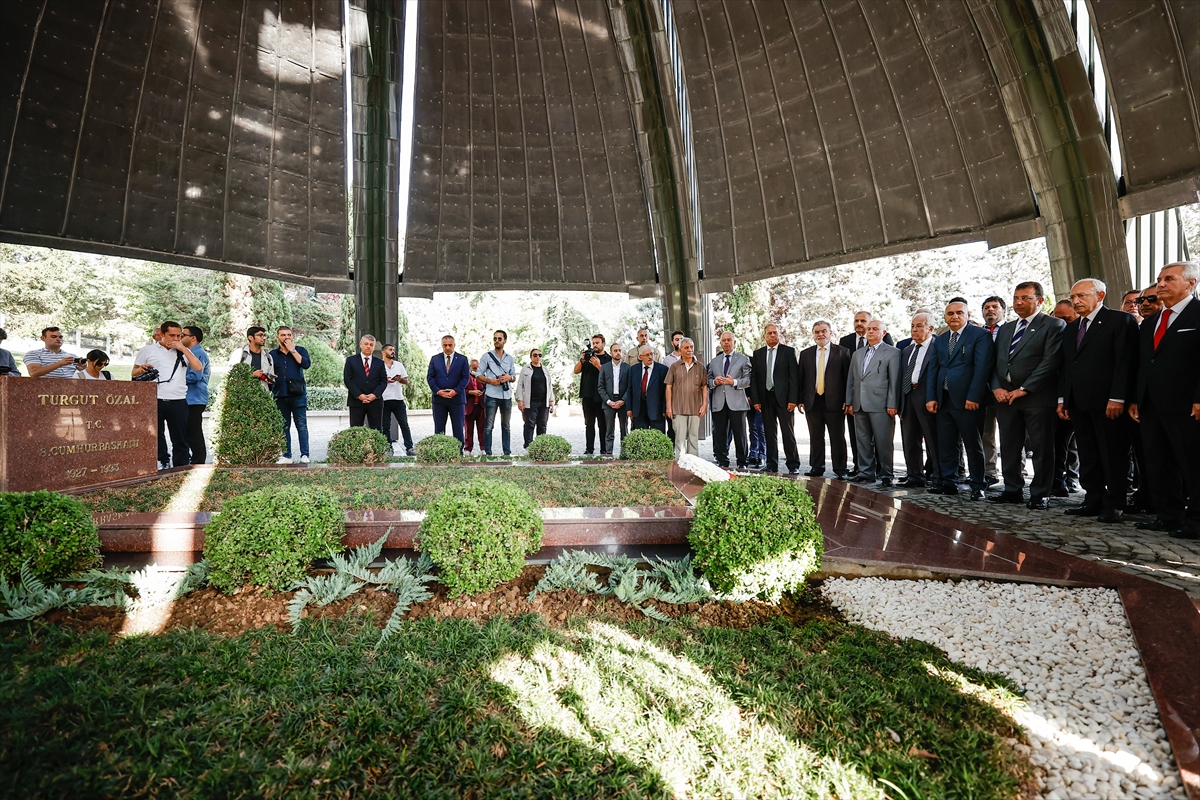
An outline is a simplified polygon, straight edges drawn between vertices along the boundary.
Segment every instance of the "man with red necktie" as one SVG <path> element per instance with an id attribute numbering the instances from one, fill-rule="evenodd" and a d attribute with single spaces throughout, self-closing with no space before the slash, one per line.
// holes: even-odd
<path id="1" fill-rule="evenodd" d="M 360 353 L 347 358 L 344 368 L 343 380 L 348 392 L 347 405 L 349 409 L 350 423 L 351 427 L 364 425 L 379 430 L 382 422 L 383 395 L 387 385 L 387 370 L 383 360 L 372 356 L 377 341 L 373 335 L 366 334 L 359 340 Z"/>
<path id="2" fill-rule="evenodd" d="M 1200 276 L 1200 265 L 1193 262 L 1176 262 L 1161 268 L 1156 291 L 1163 310 L 1145 319 L 1139 329 L 1139 360 L 1135 404 L 1130 407 L 1130 415 L 1139 423 L 1146 456 L 1151 493 L 1157 514 L 1155 520 L 1137 523 L 1135 527 L 1144 530 L 1167 532 L 1171 538 L 1200 539 L 1200 431 L 1200 305 L 1193 296 Z"/>

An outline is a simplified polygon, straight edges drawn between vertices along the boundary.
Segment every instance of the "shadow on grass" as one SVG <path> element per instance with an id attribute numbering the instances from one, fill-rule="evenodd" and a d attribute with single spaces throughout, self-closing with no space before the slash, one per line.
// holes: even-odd
<path id="1" fill-rule="evenodd" d="M 414 620 L 376 653 L 377 620 L 358 618 L 307 623 L 298 638 L 268 629 L 228 639 L 193 631 L 111 640 L 100 634 L 76 635 L 54 627 L 0 629 L 0 795 L 49 797 L 123 795 L 206 796 L 555 797 L 803 796 L 882 797 L 887 779 L 891 797 L 1014 797 L 1020 773 L 1002 739 L 1016 732 L 999 711 L 953 686 L 951 673 L 1002 697 L 1012 688 L 1001 680 L 949 663 L 935 649 L 837 623 L 812 622 L 797 628 L 784 619 L 748 631 L 651 624 L 619 625 L 582 619 L 566 630 L 553 630 L 532 614 L 514 621 Z"/>

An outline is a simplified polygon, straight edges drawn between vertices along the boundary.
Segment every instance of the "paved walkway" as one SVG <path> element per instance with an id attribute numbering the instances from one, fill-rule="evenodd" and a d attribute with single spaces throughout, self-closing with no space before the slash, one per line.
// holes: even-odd
<path id="1" fill-rule="evenodd" d="M 935 509 L 953 516 L 1084 558 L 1089 559 L 1182 589 L 1200 602 L 1200 541 L 1170 539 L 1165 534 L 1139 531 L 1132 524 L 1148 517 L 1131 514 L 1123 524 L 1109 525 L 1096 522 L 1094 518 L 1064 517 L 1062 511 L 1082 501 L 1082 493 L 1068 498 L 1052 498 L 1050 511 L 1031 511 L 1022 506 L 968 501 L 965 494 L 952 497 L 925 494 L 923 490 L 892 489 L 891 495 Z M 564 437 L 572 444 L 573 454 L 582 455 L 585 445 L 584 423 L 579 408 L 562 408 L 558 416 L 550 417 L 547 432 Z M 309 421 L 311 454 L 314 461 L 324 461 L 330 436 L 349 426 L 347 417 L 315 415 Z M 410 413 L 410 427 L 415 442 L 434 433 L 430 411 Z M 807 428 L 802 418 L 797 418 L 796 431 L 803 469 L 807 469 L 808 443 Z M 512 453 L 523 454 L 519 413 L 514 409 L 512 420 Z M 898 477 L 904 475 L 899 432 L 895 441 Z M 711 439 L 700 440 L 700 457 L 712 460 Z M 500 429 L 497 421 L 493 453 L 500 454 Z"/>

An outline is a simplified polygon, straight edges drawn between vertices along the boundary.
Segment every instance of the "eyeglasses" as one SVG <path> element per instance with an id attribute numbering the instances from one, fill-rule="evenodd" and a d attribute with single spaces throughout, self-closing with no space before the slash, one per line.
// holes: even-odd
<path id="1" fill-rule="evenodd" d="M 1150 303 L 1155 303 L 1159 300 L 1157 295 L 1150 295 L 1148 296 L 1139 296 L 1136 300 L 1137 304 Z"/>
<path id="2" fill-rule="evenodd" d="M 530 358 L 538 358 L 542 357 L 542 353 L 532 353 Z"/>

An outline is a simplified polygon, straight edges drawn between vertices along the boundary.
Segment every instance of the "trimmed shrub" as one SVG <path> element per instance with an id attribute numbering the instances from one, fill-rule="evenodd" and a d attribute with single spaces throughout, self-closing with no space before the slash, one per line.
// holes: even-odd
<path id="1" fill-rule="evenodd" d="M 347 407 L 347 392 L 345 388 L 324 387 L 308 385 L 306 389 L 308 411 L 344 411 Z"/>
<path id="2" fill-rule="evenodd" d="M 536 437 L 527 448 L 527 453 L 532 461 L 547 463 L 559 463 L 567 461 L 571 453 L 571 444 L 562 437 L 554 435 L 542 435 Z"/>
<path id="3" fill-rule="evenodd" d="M 220 399 L 218 437 L 216 456 L 218 463 L 228 465 L 261 465 L 274 463 L 282 453 L 283 420 L 272 396 L 264 390 L 262 382 L 255 377 L 249 364 L 237 364 L 230 368 Z"/>
<path id="4" fill-rule="evenodd" d="M 0 492 L 0 577 L 15 578 L 24 562 L 28 561 L 34 574 L 44 580 L 54 580 L 92 566 L 99 560 L 100 544 L 97 528 L 88 509 L 76 498 L 44 490 L 30 492 Z"/>
<path id="5" fill-rule="evenodd" d="M 819 569 L 823 552 L 823 534 L 815 519 L 812 501 L 800 484 L 781 478 L 763 476 L 734 479 L 726 482 L 708 483 L 697 498 L 689 538 L 698 566 L 716 589 L 737 599 L 761 598 L 776 602 L 783 593 L 804 587 L 807 575 Z"/>
<path id="6" fill-rule="evenodd" d="M 281 591 L 304 579 L 307 568 L 314 559 L 340 550 L 344 526 L 344 513 L 333 493 L 326 489 L 276 485 L 233 498 L 223 503 L 220 513 L 205 529 L 205 555 L 211 567 L 210 583 L 223 591 L 228 592 L 247 583 Z"/>
<path id="7" fill-rule="evenodd" d="M 674 444 L 666 434 L 653 429 L 640 429 L 629 432 L 621 443 L 620 460 L 646 461 L 670 460 L 674 458 Z"/>
<path id="8" fill-rule="evenodd" d="M 452 436 L 441 434 L 435 434 L 418 441 L 415 448 L 417 462 L 424 464 L 439 464 L 460 463 L 462 456 L 462 443 Z"/>
<path id="9" fill-rule="evenodd" d="M 365 464 L 386 463 L 391 458 L 391 446 L 385 434 L 376 429 L 359 426 L 340 431 L 332 436 L 328 444 L 327 459 L 330 464 Z"/>
<path id="10" fill-rule="evenodd" d="M 414 545 L 422 552 L 427 553 L 440 569 L 439 579 L 448 589 L 451 597 L 490 590 L 503 582 L 518 577 L 523 567 L 526 553 L 536 551 L 542 546 L 543 524 L 539 509 L 525 490 L 513 483 L 486 478 L 476 478 L 462 485 L 443 492 L 429 504 Z"/>
<path id="11" fill-rule="evenodd" d="M 315 387 L 336 387 L 340 388 L 344 406 L 345 396 L 343 380 L 344 359 L 338 355 L 328 343 L 318 338 L 307 336 L 296 340 L 295 344 L 309 352 L 310 366 L 304 376 L 311 396 L 311 390 Z"/>

